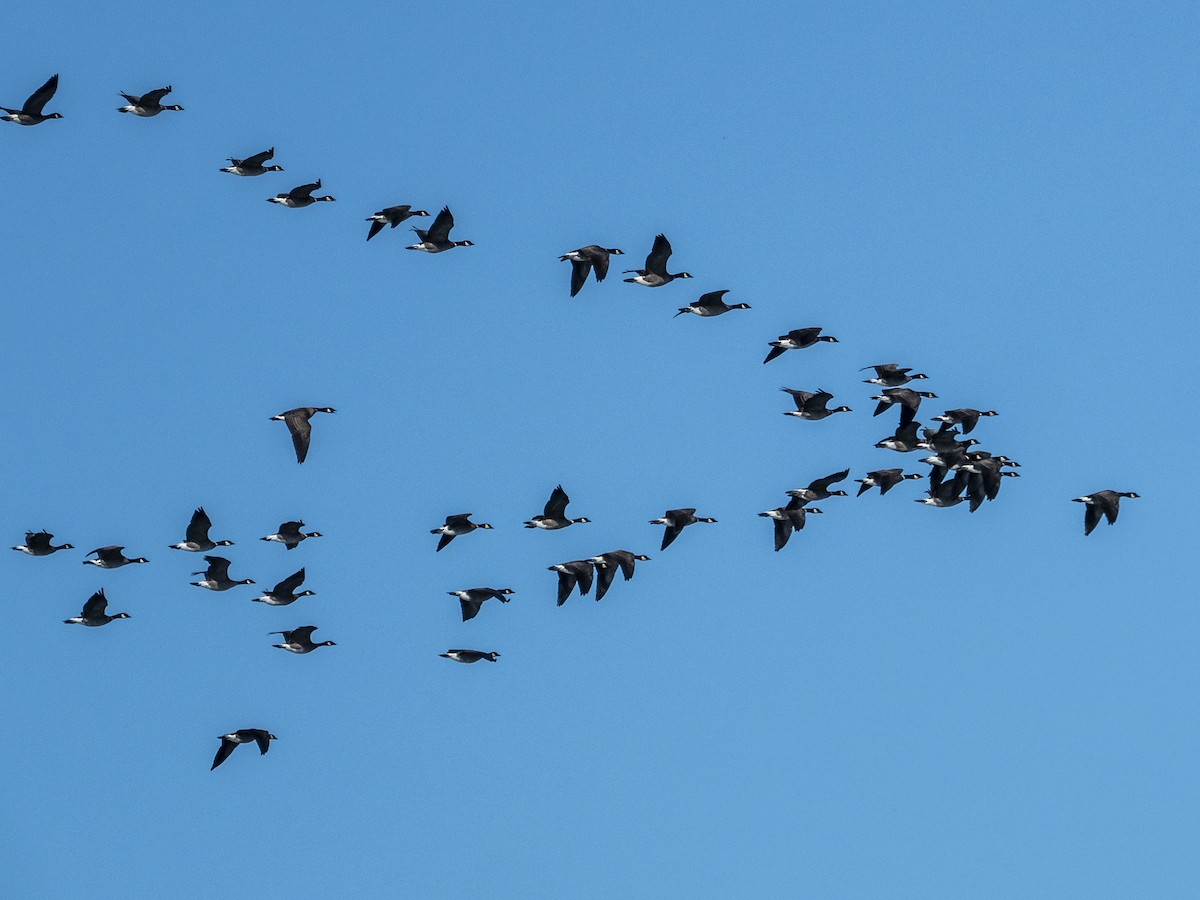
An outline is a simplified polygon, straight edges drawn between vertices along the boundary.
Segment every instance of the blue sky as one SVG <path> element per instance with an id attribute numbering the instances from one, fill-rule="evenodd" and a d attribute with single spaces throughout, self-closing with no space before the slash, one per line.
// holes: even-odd
<path id="1" fill-rule="evenodd" d="M 1196 341 L 1195 8 L 1189 4 L 912 4 L 501 6 L 472 3 L 354 13 L 303 4 L 279 11 L 218 2 L 198 11 L 54 4 L 12 12 L 0 100 L 13 107 L 58 71 L 57 120 L 29 129 L 3 123 L 5 276 L 5 545 L 42 526 L 80 549 L 48 558 L 3 557 L 7 883 L 12 897 L 209 897 L 232 884 L 265 896 L 435 896 L 464 888 L 496 896 L 1185 897 L 1196 885 L 1197 727 L 1192 501 L 1165 446 L 1189 448 L 1199 435 L 1184 392 Z M 827 511 L 777 555 L 763 511 L 827 472 L 923 465 L 871 445 L 894 428 L 894 413 L 874 419 L 860 367 L 890 360 L 930 373 L 927 416 L 958 405 L 1000 410 L 972 435 L 1024 464 L 998 500 L 975 513 L 919 507 L 920 484 L 819 504 Z M 206 506 L 239 576 L 268 587 L 304 564 L 313 596 L 281 610 L 251 603 L 251 586 L 216 594 L 187 586 L 201 557 L 171 550 L 195 506 Z M 659 231 L 694 278 L 651 291 L 610 278 L 570 299 L 565 251 L 593 242 L 626 250 L 613 269 L 638 267 Z M 620 547 L 651 555 L 631 582 L 556 609 L 552 564 Z M 466 248 L 439 255 L 409 253 L 407 225 L 366 242 L 366 216 L 396 202 L 453 210 Z M 1078 495 L 1103 488 L 1138 491 L 1118 522 L 1084 539 Z M 548 534 L 520 528 L 560 481 L 590 524 Z M 816 423 L 792 420 L 782 387 L 830 390 L 855 413 Z M 316 420 L 309 461 L 298 467 L 277 413 L 300 404 L 338 408 Z M 171 84 L 185 111 L 142 120 L 116 114 L 120 96 Z M 210 774 L 219 733 L 258 725 L 279 735 L 266 759 L 246 747 Z M 62 626 L 98 586 L 132 618 L 98 630 Z M 841 339 L 761 365 L 769 339 L 815 324 Z M 339 645 L 300 657 L 272 649 L 270 632 L 308 623 Z M 721 521 L 689 529 L 663 554 L 651 518 L 686 505 Z M 289 211 L 262 200 L 319 176 L 338 202 Z M 433 553 L 443 516 L 468 510 L 497 527 Z M 83 550 L 120 542 L 152 564 L 108 572 L 80 565 Z M 518 592 L 462 624 L 453 589 L 485 585 Z M 754 307 L 713 320 L 671 316 L 705 291 Z M 256 540 L 296 516 L 327 536 L 292 551 Z M 216 170 L 271 145 L 285 173 L 238 179 Z M 457 665 L 436 655 L 453 646 L 500 650 L 498 664 Z"/>

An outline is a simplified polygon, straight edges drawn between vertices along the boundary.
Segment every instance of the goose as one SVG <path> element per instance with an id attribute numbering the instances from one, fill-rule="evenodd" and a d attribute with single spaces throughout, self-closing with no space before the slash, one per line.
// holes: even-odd
<path id="1" fill-rule="evenodd" d="M 498 589 L 485 587 L 446 592 L 450 595 L 455 596 L 460 600 L 463 622 L 473 618 L 478 614 L 483 603 L 489 599 L 496 599 L 503 603 L 509 603 L 508 597 L 516 592 L 508 588 Z"/>
<path id="2" fill-rule="evenodd" d="M 322 187 L 322 182 L 319 177 L 314 183 L 302 184 L 285 193 L 281 193 L 271 198 L 267 198 L 267 202 L 278 204 L 291 208 L 305 208 L 317 202 L 333 202 L 337 199 L 329 194 L 313 198 L 312 193 Z"/>
<path id="3" fill-rule="evenodd" d="M 310 624 L 295 629 L 268 633 L 270 635 L 280 635 L 284 638 L 281 643 L 273 645 L 275 648 L 284 649 L 290 652 L 300 654 L 306 654 L 319 647 L 336 646 L 335 642 L 327 640 L 319 643 L 314 643 L 311 638 L 312 633 L 319 628 Z"/>
<path id="4" fill-rule="evenodd" d="M 589 592 L 593 583 L 594 565 L 590 560 L 575 560 L 569 562 L 551 565 L 547 569 L 558 573 L 557 605 L 561 607 L 578 584 L 580 596 L 586 596 Z"/>
<path id="5" fill-rule="evenodd" d="M 433 253 L 438 253 L 458 247 L 464 247 L 475 246 L 470 240 L 458 241 L 449 240 L 449 234 L 454 225 L 454 218 L 447 205 L 437 215 L 429 229 L 419 229 L 414 227 L 413 230 L 421 240 L 420 243 L 407 247 L 407 249 Z"/>
<path id="6" fill-rule="evenodd" d="M 929 464 L 933 467 L 929 473 L 930 483 L 930 489 L 936 491 L 948 473 L 960 471 L 971 462 L 962 448 L 956 448 L 952 450 L 947 450 L 933 456 L 923 458 L 919 461 Z"/>
<path id="7" fill-rule="evenodd" d="M 309 420 L 318 412 L 331 414 L 336 413 L 336 409 L 328 407 L 322 408 L 302 407 L 286 411 L 270 418 L 271 421 L 284 421 L 291 434 L 298 464 L 302 464 L 305 460 L 309 449 L 311 437 L 311 424 Z"/>
<path id="8" fill-rule="evenodd" d="M 849 474 L 849 468 L 813 481 L 806 488 L 786 491 L 787 496 L 810 502 L 823 500 L 836 496 L 847 497 L 848 493 L 843 490 L 829 490 L 830 485 L 844 480 Z"/>
<path id="9" fill-rule="evenodd" d="M 227 558 L 215 556 L 205 556 L 204 558 L 208 565 L 207 569 L 191 573 L 193 575 L 205 575 L 204 580 L 190 584 L 215 591 L 225 591 L 235 586 L 252 584 L 256 583 L 252 579 L 235 580 L 229 579 L 228 570 L 231 563 Z"/>
<path id="10" fill-rule="evenodd" d="M 1002 463 L 991 458 L 970 463 L 975 468 L 968 470 L 967 492 L 970 503 L 969 511 L 974 513 L 985 500 L 995 500 L 997 496 L 1004 477 L 1020 477 L 1019 473 L 1001 469 Z"/>
<path id="11" fill-rule="evenodd" d="M 269 591 L 264 591 L 261 596 L 254 598 L 254 602 L 261 602 L 273 606 L 283 606 L 291 604 L 298 598 L 308 596 L 315 596 L 315 592 L 307 589 L 298 593 L 295 590 L 305 581 L 305 567 L 301 569 L 284 579 Z"/>
<path id="12" fill-rule="evenodd" d="M 709 523 L 717 523 L 716 518 L 701 518 L 695 516 L 696 508 L 668 509 L 661 518 L 649 521 L 650 524 L 666 526 L 660 550 L 665 550 L 678 536 L 685 527 L 698 522 Z"/>
<path id="13" fill-rule="evenodd" d="M 80 616 L 63 620 L 65 624 L 80 624 L 90 627 L 99 627 L 117 619 L 126 619 L 131 617 L 124 612 L 110 615 L 106 613 L 107 603 L 103 587 L 92 595 L 84 605 Z"/>
<path id="14" fill-rule="evenodd" d="M 27 531 L 25 536 L 26 544 L 12 547 L 11 549 L 25 553 L 32 556 L 48 556 L 56 551 L 74 549 L 73 545 L 67 543 L 57 546 L 51 544 L 54 535 L 43 530 L 38 532 Z"/>
<path id="15" fill-rule="evenodd" d="M 467 534 L 477 529 L 492 530 L 493 525 L 485 523 L 475 523 L 468 520 L 472 513 L 450 515 L 446 517 L 445 524 L 430 531 L 431 534 L 441 534 L 439 542 L 435 552 L 439 552 L 449 544 L 455 537 Z"/>
<path id="16" fill-rule="evenodd" d="M 570 519 L 565 516 L 565 509 L 569 502 L 569 498 L 560 484 L 555 488 L 546 504 L 542 515 L 533 517 L 524 523 L 525 528 L 537 528 L 545 530 L 555 530 L 567 527 L 573 524 L 590 523 L 590 519 L 586 518 Z"/>
<path id="17" fill-rule="evenodd" d="M 807 501 L 794 497 L 786 506 L 765 511 L 757 514 L 761 517 L 767 517 L 773 519 L 775 551 L 779 551 L 787 544 L 791 534 L 804 528 L 807 513 L 813 513 L 822 514 L 822 510 L 814 507 L 806 509 L 804 505 Z"/>
<path id="18" fill-rule="evenodd" d="M 874 384 L 886 387 L 898 387 L 908 383 L 913 380 L 928 379 L 927 375 L 922 373 L 908 374 L 912 371 L 910 367 L 901 367 L 895 363 L 889 363 L 864 367 L 859 371 L 865 371 L 872 368 L 876 373 L 875 378 L 865 379 L 863 383 Z"/>
<path id="19" fill-rule="evenodd" d="M 589 272 L 594 273 L 595 281 L 600 284 L 605 278 L 609 269 L 610 255 L 624 255 L 622 250 L 615 248 L 606 248 L 595 245 L 589 245 L 566 253 L 559 257 L 559 261 L 570 261 L 572 265 L 571 286 L 570 296 L 575 298 L 586 282 Z"/>
<path id="20" fill-rule="evenodd" d="M 599 555 L 586 560 L 595 567 L 596 585 L 595 601 L 600 602 L 615 578 L 616 573 L 619 568 L 625 581 L 631 580 L 635 570 L 636 561 L 649 561 L 650 557 L 624 550 L 614 550 Z"/>
<path id="21" fill-rule="evenodd" d="M 501 653 L 493 651 L 487 652 L 469 649 L 452 649 L 438 656 L 451 659 L 457 662 L 471 664 L 483 659 L 485 659 L 491 662 L 496 662 Z"/>
<path id="22" fill-rule="evenodd" d="M 635 277 L 624 279 L 625 283 L 633 283 L 649 287 L 657 287 L 665 285 L 676 279 L 693 278 L 687 271 L 674 274 L 667 273 L 667 263 L 673 251 L 670 243 L 663 233 L 656 236 L 651 252 L 648 255 L 645 262 L 645 268 L 641 270 L 625 270 L 625 274 L 635 273 Z"/>
<path id="23" fill-rule="evenodd" d="M 243 159 L 227 158 L 231 165 L 220 169 L 221 172 L 248 177 L 258 176 L 267 172 L 281 172 L 285 170 L 279 165 L 264 166 L 263 164 L 274 157 L 274 147 Z"/>
<path id="24" fill-rule="evenodd" d="M 702 317 L 715 317 L 736 309 L 751 309 L 750 305 L 746 303 L 739 303 L 730 305 L 725 303 L 722 298 L 730 290 L 719 290 L 704 294 L 697 300 L 687 306 L 679 309 L 673 317 L 677 317 L 686 313 L 690 313 Z"/>
<path id="25" fill-rule="evenodd" d="M 919 424 L 915 420 L 905 425 L 899 425 L 892 436 L 882 439 L 874 445 L 876 448 L 893 450 L 897 452 L 912 452 L 919 448 L 919 440 L 917 434 Z"/>
<path id="26" fill-rule="evenodd" d="M 822 327 L 805 327 L 807 328 L 794 329 L 783 335 L 779 336 L 778 340 L 768 342 L 772 348 L 762 362 L 765 364 L 780 356 L 788 350 L 809 348 L 820 342 L 839 342 L 837 338 L 830 335 L 820 335 Z"/>
<path id="27" fill-rule="evenodd" d="M 288 521 L 281 524 L 277 533 L 263 537 L 259 540 L 283 543 L 288 551 L 293 549 L 306 539 L 324 537 L 320 532 L 303 532 L 299 529 L 305 526 L 303 521 Z"/>
<path id="28" fill-rule="evenodd" d="M 956 428 L 943 425 L 937 431 L 926 428 L 922 429 L 923 439 L 918 442 L 918 448 L 929 450 L 938 454 L 960 450 L 964 451 L 971 446 L 980 443 L 975 439 L 959 442 L 958 437 L 959 433 Z"/>
<path id="29" fill-rule="evenodd" d="M 218 546 L 232 546 L 234 542 L 228 540 L 212 541 L 209 536 L 211 521 L 204 508 L 200 507 L 195 510 L 186 531 L 185 541 L 170 546 L 169 548 L 195 552 L 209 551 Z"/>
<path id="30" fill-rule="evenodd" d="M 916 473 L 904 474 L 902 468 L 891 468 L 869 472 L 865 478 L 856 480 L 861 486 L 856 496 L 860 496 L 872 487 L 879 487 L 881 497 L 886 494 L 892 487 L 904 480 L 914 480 L 922 478 L 922 474 Z"/>
<path id="31" fill-rule="evenodd" d="M 97 559 L 85 559 L 83 563 L 97 566 L 101 568 L 112 569 L 135 563 L 141 564 L 150 562 L 145 558 L 128 558 L 123 555 L 124 545 L 109 545 L 89 552 L 86 556 L 96 555 Z"/>
<path id="32" fill-rule="evenodd" d="M 230 733 L 219 736 L 221 744 L 214 758 L 210 771 L 214 770 L 224 762 L 240 744 L 256 742 L 262 756 L 269 751 L 270 741 L 279 739 L 273 734 L 264 729 L 252 728 L 250 729 L 240 729 Z"/>
<path id="33" fill-rule="evenodd" d="M 54 74 L 28 98 L 20 109 L 0 108 L 8 115 L 0 116 L 0 120 L 8 121 L 25 126 L 36 125 L 50 119 L 62 119 L 62 115 L 58 113 L 43 114 L 42 110 L 47 102 L 54 96 L 58 85 L 59 74 Z"/>
<path id="34" fill-rule="evenodd" d="M 968 482 L 969 474 L 960 470 L 951 481 L 939 482 L 936 487 L 931 486 L 926 497 L 915 501 L 930 506 L 941 508 L 947 508 L 957 505 L 967 499 L 962 493 Z"/>
<path id="35" fill-rule="evenodd" d="M 914 391 L 907 388 L 890 388 L 883 391 L 881 395 L 870 398 L 879 401 L 873 416 L 878 416 L 894 404 L 901 403 L 901 410 L 900 425 L 906 425 L 914 420 L 922 398 L 937 398 L 936 393 Z"/>
<path id="36" fill-rule="evenodd" d="M 936 421 L 940 421 L 947 426 L 962 425 L 962 434 L 969 434 L 975 427 L 980 417 L 991 417 L 999 415 L 995 410 L 982 411 L 969 408 L 960 408 L 958 409 L 948 410 L 941 416 L 932 417 Z"/>
<path id="37" fill-rule="evenodd" d="M 372 222 L 367 238 L 368 242 L 386 226 L 394 228 L 411 217 L 429 217 L 430 213 L 424 210 L 413 210 L 411 205 L 405 204 L 386 207 L 366 218 L 366 221 Z"/>
<path id="38" fill-rule="evenodd" d="M 1085 504 L 1085 536 L 1090 535 L 1102 518 L 1106 518 L 1110 526 L 1116 522 L 1119 512 L 1119 503 L 1121 498 L 1140 499 L 1139 495 L 1134 492 L 1121 492 L 1109 490 L 1102 490 L 1078 498 L 1074 498 L 1073 502 L 1080 502 Z"/>
<path id="39" fill-rule="evenodd" d="M 164 110 L 183 111 L 184 107 L 177 105 L 162 105 L 161 101 L 164 96 L 172 92 L 172 85 L 149 92 L 141 96 L 131 95 L 124 92 L 118 92 L 127 101 L 128 105 L 118 108 L 118 112 L 131 113 L 140 117 L 154 117 Z"/>
<path id="40" fill-rule="evenodd" d="M 784 415 L 797 417 L 806 420 L 822 420 L 835 413 L 852 411 L 850 407 L 842 406 L 830 410 L 826 405 L 833 395 L 821 388 L 815 393 L 781 387 L 780 390 L 789 393 L 795 402 L 797 409 L 785 412 Z"/>

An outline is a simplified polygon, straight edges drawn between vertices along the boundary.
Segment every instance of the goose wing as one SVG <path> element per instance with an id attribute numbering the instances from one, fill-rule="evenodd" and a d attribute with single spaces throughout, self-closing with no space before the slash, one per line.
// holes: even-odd
<path id="1" fill-rule="evenodd" d="M 211 520 L 202 506 L 195 510 L 186 531 L 186 542 L 201 543 L 206 542 L 211 526 Z"/>
<path id="2" fill-rule="evenodd" d="M 305 581 L 305 568 L 301 569 L 284 579 L 275 586 L 272 592 L 275 596 L 282 595 L 291 595 Z"/>
<path id="3" fill-rule="evenodd" d="M 571 288 L 571 297 L 575 297 L 584 285 L 593 266 L 593 261 L 589 256 L 581 260 L 570 260 L 572 265 Z M 599 278 L 596 280 L 603 280 Z"/>
<path id="4" fill-rule="evenodd" d="M 140 97 L 139 102 L 134 105 L 153 104 L 157 104 L 168 94 L 172 91 L 172 86 L 167 86 L 162 88 L 150 91 Z"/>
<path id="5" fill-rule="evenodd" d="M 450 232 L 454 225 L 454 218 L 447 205 L 438 214 L 429 229 L 423 231 L 416 228 L 418 234 L 426 241 L 432 243 L 438 243 L 448 241 Z"/>
<path id="6" fill-rule="evenodd" d="M 656 237 L 651 251 L 646 259 L 645 268 L 645 274 L 655 274 L 666 277 L 667 273 L 667 263 L 673 251 L 670 243 L 664 234 L 659 233 Z"/>
<path id="7" fill-rule="evenodd" d="M 315 182 L 301 185 L 294 188 L 286 195 L 288 198 L 296 200 L 309 199 L 314 191 L 322 187 L 322 183 L 320 178 Z"/>
<path id="8" fill-rule="evenodd" d="M 591 245 L 585 249 L 592 263 L 596 282 L 602 282 L 608 273 L 610 261 L 610 255 L 607 249 L 595 245 Z"/>
<path id="9" fill-rule="evenodd" d="M 58 84 L 59 74 L 54 74 L 28 98 L 22 108 L 21 112 L 28 115 L 38 116 L 42 114 L 44 106 L 55 94 Z"/>
<path id="10" fill-rule="evenodd" d="M 569 502 L 569 498 L 560 483 L 553 491 L 549 499 L 545 505 L 543 515 L 548 518 L 560 519 L 564 517 L 566 508 Z"/>
<path id="11" fill-rule="evenodd" d="M 92 619 L 105 615 L 106 612 L 107 602 L 103 589 L 99 589 L 85 603 L 83 607 L 82 614 L 83 618 Z"/>
<path id="12" fill-rule="evenodd" d="M 223 737 L 212 764 L 209 771 L 214 770 L 223 763 L 238 746 L 238 742 Z"/>
<path id="13" fill-rule="evenodd" d="M 821 492 L 827 491 L 831 484 L 840 482 L 847 478 L 849 473 L 849 469 L 845 469 L 840 472 L 835 473 L 813 481 L 809 484 L 809 489 L 814 491 Z"/>
<path id="14" fill-rule="evenodd" d="M 252 168 L 260 166 L 267 161 L 273 158 L 274 154 L 274 147 L 253 155 L 243 160 L 238 161 L 234 164 Z"/>
<path id="15" fill-rule="evenodd" d="M 310 445 L 312 427 L 307 414 L 302 410 L 294 410 L 285 414 L 284 420 L 292 436 L 297 462 L 301 464 L 305 461 Z"/>

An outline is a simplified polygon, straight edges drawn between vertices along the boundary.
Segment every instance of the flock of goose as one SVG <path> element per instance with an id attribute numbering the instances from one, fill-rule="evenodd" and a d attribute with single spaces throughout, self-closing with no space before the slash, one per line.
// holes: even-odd
<path id="1" fill-rule="evenodd" d="M 960 407 L 931 418 L 938 427 L 923 427 L 917 418 L 923 400 L 937 399 L 938 394 L 906 387 L 910 382 L 929 380 L 929 376 L 894 363 L 865 366 L 875 374 L 863 382 L 880 387 L 874 417 L 899 409 L 896 429 L 873 446 L 902 454 L 922 450 L 932 454 L 921 458 L 929 472 L 906 472 L 898 466 L 870 471 L 857 480 L 859 496 L 876 487 L 883 496 L 905 481 L 927 480 L 927 491 L 916 501 L 940 509 L 966 504 L 972 513 L 998 496 L 1004 477 L 1017 477 L 1018 461 L 975 448 L 981 442 L 969 436 L 982 419 L 998 416 L 997 411 Z M 625 582 L 633 578 L 636 564 L 651 557 L 622 548 L 546 567 L 557 575 L 557 605 L 562 606 L 573 592 L 585 597 L 595 586 L 595 600 L 602 600 L 620 572 Z M 773 521 L 774 550 L 781 551 L 810 515 L 824 512 L 811 504 L 849 494 L 832 486 L 849 478 L 849 468 L 812 480 L 808 486 L 787 491 L 788 503 L 758 514 Z M 192 514 L 184 539 L 170 548 L 205 555 L 206 568 L 191 574 L 204 576 L 192 585 L 217 592 L 255 583 L 250 579 L 231 579 L 229 559 L 210 552 L 234 542 L 210 539 L 211 519 L 201 506 Z M 571 265 L 570 296 L 577 296 L 592 276 L 597 283 L 605 281 L 612 256 L 624 255 L 619 249 L 588 244 L 558 257 Z M 658 233 L 641 269 L 626 270 L 626 282 L 655 289 L 693 275 L 667 270 L 673 248 L 665 235 Z M 297 463 L 304 463 L 311 446 L 313 416 L 337 412 L 333 407 L 297 407 L 270 418 L 288 427 Z M 58 88 L 58 75 L 53 75 L 17 109 L 3 108 L 2 120 L 30 127 L 63 116 L 43 111 Z M 470 240 L 450 240 L 455 218 L 444 206 L 428 229 L 413 228 L 420 241 L 406 249 L 432 253 L 473 246 Z M 830 408 L 831 392 L 783 388 L 797 407 L 783 414 L 813 423 L 852 409 L 844 405 Z M 1132 491 L 1101 490 L 1074 499 L 1085 505 L 1084 532 L 1089 536 L 1102 519 L 1116 523 L 1121 499 L 1139 497 Z M 561 485 L 554 488 L 542 511 L 525 522 L 524 528 L 552 531 L 590 522 L 586 517 L 567 517 L 568 495 Z M 819 327 L 801 327 L 770 341 L 764 365 L 793 350 L 804 350 L 839 340 Z M 648 521 L 664 527 L 660 552 L 672 545 L 688 525 L 717 522 L 693 508 L 678 508 Z M 211 768 L 219 767 L 241 743 L 255 743 L 263 755 L 277 736 L 263 728 L 244 728 L 223 735 Z M 447 592 L 460 601 L 463 622 L 476 618 L 487 599 L 508 603 L 512 588 L 475 587 Z M 138 95 L 120 93 L 128 103 L 118 111 L 146 118 L 183 107 L 161 103 L 173 89 L 169 86 Z M 315 592 L 302 589 L 306 571 L 303 567 L 254 599 L 270 606 L 286 606 Z M 80 614 L 63 621 L 95 628 L 130 616 L 125 612 L 110 613 L 103 587 L 88 598 Z M 412 218 L 428 218 L 431 213 L 405 204 L 386 207 L 369 216 L 367 240 Z M 272 148 L 241 159 L 233 158 L 219 171 L 246 178 L 281 171 Z M 726 304 L 727 289 L 708 292 L 675 313 L 710 318 L 751 307 L 745 303 Z M 471 521 L 472 513 L 455 513 L 430 532 L 439 536 L 435 552 L 444 551 L 453 540 L 494 525 Z M 283 637 L 274 647 L 299 655 L 336 644 L 332 640 L 313 642 L 315 625 L 270 633 Z M 323 186 L 320 179 L 268 198 L 268 202 L 297 209 L 335 200 L 331 195 L 313 196 Z M 90 551 L 83 563 L 107 570 L 150 561 L 143 557 L 127 557 L 122 545 L 107 545 Z M 39 558 L 75 548 L 69 543 L 55 545 L 49 531 L 30 532 L 14 550 Z M 261 540 L 281 543 L 289 551 L 321 533 L 303 531 L 303 521 L 288 521 Z M 498 651 L 456 647 L 440 655 L 459 663 L 497 662 Z"/>

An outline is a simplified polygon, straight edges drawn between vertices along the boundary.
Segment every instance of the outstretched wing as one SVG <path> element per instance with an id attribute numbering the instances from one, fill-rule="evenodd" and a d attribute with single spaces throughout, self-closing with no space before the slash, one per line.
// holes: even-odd
<path id="1" fill-rule="evenodd" d="M 810 490 L 821 492 L 827 491 L 830 485 L 841 481 L 848 477 L 849 469 L 845 469 L 840 472 L 812 481 L 809 486 Z"/>
<path id="2" fill-rule="evenodd" d="M 289 595 L 294 593 L 296 589 L 305 581 L 305 568 L 300 569 L 277 584 L 271 593 L 277 595 Z"/>
<path id="3" fill-rule="evenodd" d="M 221 743 L 209 771 L 214 770 L 224 762 L 237 747 L 238 743 L 223 737 Z"/>
<path id="4" fill-rule="evenodd" d="M 285 422 L 291 433 L 298 464 L 302 464 L 305 460 L 309 449 L 311 437 L 311 425 L 308 417 L 301 412 L 290 412 L 285 415 Z"/>
<path id="5" fill-rule="evenodd" d="M 163 98 L 172 91 L 172 86 L 168 86 L 151 91 L 141 96 L 139 105 L 159 103 Z"/>
<path id="6" fill-rule="evenodd" d="M 90 619 L 96 618 L 105 614 L 107 605 L 107 601 L 102 588 L 96 592 L 85 602 L 82 612 L 83 618 Z"/>
<path id="7" fill-rule="evenodd" d="M 297 186 L 290 191 L 287 196 L 294 200 L 309 199 L 313 192 L 322 186 L 320 178 L 316 182 Z"/>
<path id="8" fill-rule="evenodd" d="M 28 98 L 22 109 L 22 113 L 36 116 L 41 114 L 45 105 L 55 94 L 58 84 L 59 74 L 54 74 Z"/>
<path id="9" fill-rule="evenodd" d="M 589 248 L 590 251 L 588 255 L 592 262 L 594 270 L 596 283 L 602 282 L 605 278 L 609 269 L 610 259 L 610 255 L 606 249 L 598 247 Z"/>
<path id="10" fill-rule="evenodd" d="M 553 518 L 561 518 L 565 516 L 565 511 L 570 499 L 560 483 L 553 491 L 544 508 L 544 517 Z"/>
<path id="11" fill-rule="evenodd" d="M 196 509 L 186 530 L 186 541 L 194 543 L 203 543 L 208 537 L 209 530 L 211 527 L 211 520 L 202 507 Z"/>
<path id="12" fill-rule="evenodd" d="M 571 260 L 572 269 L 571 284 L 571 297 L 576 296 L 586 282 L 588 275 L 592 268 L 593 262 L 590 258 L 585 258 L 581 260 Z"/>
<path id="13" fill-rule="evenodd" d="M 577 574 L 573 571 L 558 572 L 557 606 L 562 606 L 574 589 L 579 579 Z"/>
<path id="14" fill-rule="evenodd" d="M 667 263 L 673 251 L 670 243 L 663 233 L 656 236 L 651 252 L 646 258 L 645 269 L 646 274 L 667 275 Z"/>
<path id="15" fill-rule="evenodd" d="M 437 243 L 449 240 L 449 234 L 454 225 L 453 216 L 447 205 L 439 212 L 429 229 L 423 231 L 417 230 L 426 242 Z"/>

